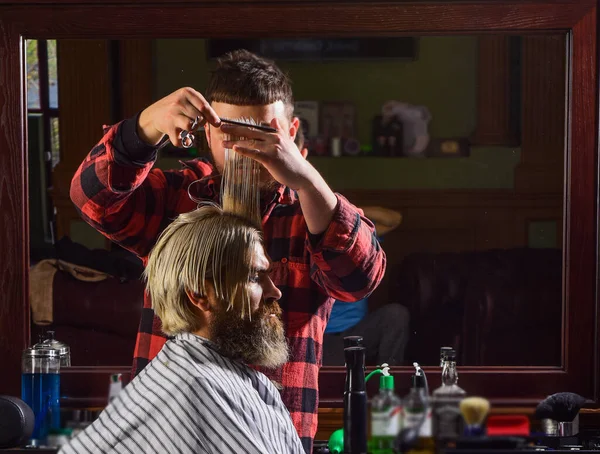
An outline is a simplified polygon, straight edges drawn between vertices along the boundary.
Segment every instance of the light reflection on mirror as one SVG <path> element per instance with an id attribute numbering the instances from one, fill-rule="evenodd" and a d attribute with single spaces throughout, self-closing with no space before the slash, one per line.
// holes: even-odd
<path id="1" fill-rule="evenodd" d="M 292 79 L 297 113 L 303 127 L 309 159 L 333 189 L 348 197 L 374 222 L 388 261 L 385 280 L 369 298 L 357 303 L 336 302 L 325 333 L 323 365 L 343 365 L 343 336 L 361 335 L 367 348 L 367 365 L 439 364 L 439 347 L 454 346 L 460 365 L 560 365 L 562 296 L 563 182 L 566 64 L 564 35 L 488 36 L 440 36 L 378 40 L 154 40 L 152 44 L 151 102 L 187 85 L 203 91 L 215 56 L 232 47 L 248 47 L 275 59 Z M 60 124 L 80 122 L 83 129 L 96 131 L 95 142 L 102 137 L 102 124 L 87 124 L 86 110 L 95 106 L 80 105 L 78 115 L 61 113 L 60 100 L 69 100 L 71 83 L 60 83 L 76 74 L 77 61 L 61 56 L 61 41 L 27 40 L 27 64 L 31 266 L 32 342 L 47 329 L 54 329 L 57 339 L 71 345 L 73 365 L 130 365 L 142 306 L 141 264 L 134 256 L 106 240 L 76 216 L 64 189 L 89 148 L 72 151 L 68 143 L 77 131 L 60 129 Z M 207 155 L 205 147 L 187 149 L 163 148 L 155 165 L 162 169 L 180 168 L 180 161 Z M 103 120 L 107 125 L 123 119 L 112 116 Z M 86 89 L 95 90 L 93 81 L 86 81 Z"/>

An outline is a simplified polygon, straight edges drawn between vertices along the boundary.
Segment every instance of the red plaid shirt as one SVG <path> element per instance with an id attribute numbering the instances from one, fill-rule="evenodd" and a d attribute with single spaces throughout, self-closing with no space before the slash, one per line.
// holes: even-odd
<path id="1" fill-rule="evenodd" d="M 374 234 L 374 225 L 362 215 L 362 211 L 337 194 L 338 204 L 330 226 L 319 238 L 309 235 L 299 202 L 294 192 L 282 186 L 272 200 L 263 202 L 263 225 L 266 247 L 273 264 L 271 277 L 283 295 L 280 301 L 287 338 L 290 348 L 290 361 L 276 371 L 261 370 L 270 378 L 283 384 L 282 397 L 308 454 L 312 451 L 312 442 L 317 430 L 318 376 L 321 363 L 323 334 L 335 299 L 351 302 L 367 297 L 380 282 L 385 270 L 385 255 Z M 218 200 L 218 186 L 213 175 L 214 169 L 210 163 L 200 159 L 183 163 L 183 170 L 164 171 L 152 168 L 156 157 L 156 150 L 142 143 L 135 131 L 136 117 L 104 130 L 105 135 L 84 160 L 72 180 L 71 197 L 83 219 L 111 240 L 138 255 L 144 263 L 159 234 L 178 214 L 194 210 L 197 205 L 188 196 L 188 187 L 195 197 Z M 154 314 L 149 298 L 146 294 L 136 345 L 133 371 L 136 375 L 160 351 L 166 340 L 160 321 Z M 202 177 L 202 182 L 189 185 Z"/>

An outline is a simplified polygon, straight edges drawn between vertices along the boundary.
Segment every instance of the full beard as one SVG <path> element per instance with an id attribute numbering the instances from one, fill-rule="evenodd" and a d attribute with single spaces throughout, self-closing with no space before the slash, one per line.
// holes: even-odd
<path id="1" fill-rule="evenodd" d="M 211 339 L 217 346 L 223 355 L 250 365 L 259 366 L 272 369 L 279 367 L 288 361 L 289 351 L 284 332 L 283 324 L 280 318 L 281 309 L 278 303 L 265 304 L 249 318 L 242 319 L 239 311 L 235 307 L 228 311 L 222 306 L 215 312 L 211 327 Z"/>

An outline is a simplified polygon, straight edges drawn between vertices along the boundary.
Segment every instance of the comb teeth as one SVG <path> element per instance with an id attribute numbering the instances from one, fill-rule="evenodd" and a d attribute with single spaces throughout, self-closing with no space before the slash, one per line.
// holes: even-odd
<path id="1" fill-rule="evenodd" d="M 224 123 L 242 126 L 244 127 L 260 129 L 268 127 L 262 126 L 257 123 L 253 118 L 249 117 L 242 117 L 238 119 L 221 118 L 221 121 Z"/>
<path id="2" fill-rule="evenodd" d="M 266 132 L 277 132 L 276 129 L 269 126 L 260 125 L 253 120 L 249 121 L 241 120 L 243 121 L 229 119 L 225 118 L 221 118 L 221 122 L 234 125 L 246 127 L 252 127 L 253 129 L 257 129 Z"/>

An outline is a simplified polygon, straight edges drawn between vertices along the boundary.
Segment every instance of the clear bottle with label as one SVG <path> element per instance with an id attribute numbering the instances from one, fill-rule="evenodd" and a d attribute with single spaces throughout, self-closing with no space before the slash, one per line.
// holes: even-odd
<path id="1" fill-rule="evenodd" d="M 442 381 L 442 385 L 433 392 L 432 396 L 433 418 L 433 426 L 434 436 L 439 450 L 445 446 L 448 442 L 452 442 L 459 438 L 462 432 L 463 419 L 459 408 L 460 400 L 466 396 L 466 392 L 458 386 L 458 373 L 456 367 L 456 351 L 452 349 L 443 353 L 443 358 Z"/>
<path id="2" fill-rule="evenodd" d="M 427 405 L 428 397 L 426 393 L 424 381 L 422 375 L 412 375 L 411 380 L 412 384 L 408 395 L 404 398 L 403 415 L 404 415 L 403 424 L 406 428 L 415 426 L 421 423 L 425 425 L 426 421 L 422 423 L 424 417 L 426 420 Z"/>
<path id="3" fill-rule="evenodd" d="M 122 384 L 122 374 L 111 374 L 110 381 L 108 399 L 109 404 L 123 389 Z"/>
<path id="4" fill-rule="evenodd" d="M 380 384 L 379 393 L 372 398 L 371 405 L 371 436 L 369 444 L 369 452 L 375 454 L 394 454 L 394 443 L 401 429 L 402 403 L 400 398 L 395 394 L 394 387 L 394 377 L 389 375 L 388 368 L 384 368 L 380 377 Z"/>
<path id="5" fill-rule="evenodd" d="M 463 397 L 467 394 L 463 389 L 458 386 L 458 374 L 456 364 L 456 353 L 454 349 L 450 349 L 441 353 L 442 361 L 442 385 L 433 392 L 433 397 L 444 396 L 456 396 Z"/>
<path id="6" fill-rule="evenodd" d="M 418 440 L 415 446 L 407 452 L 411 453 L 434 453 L 434 444 L 432 436 L 431 415 L 431 410 L 425 381 L 425 377 L 421 374 L 416 374 L 411 376 L 412 384 L 409 394 L 403 400 L 403 428 L 415 427 L 420 425 L 418 433 Z"/>

